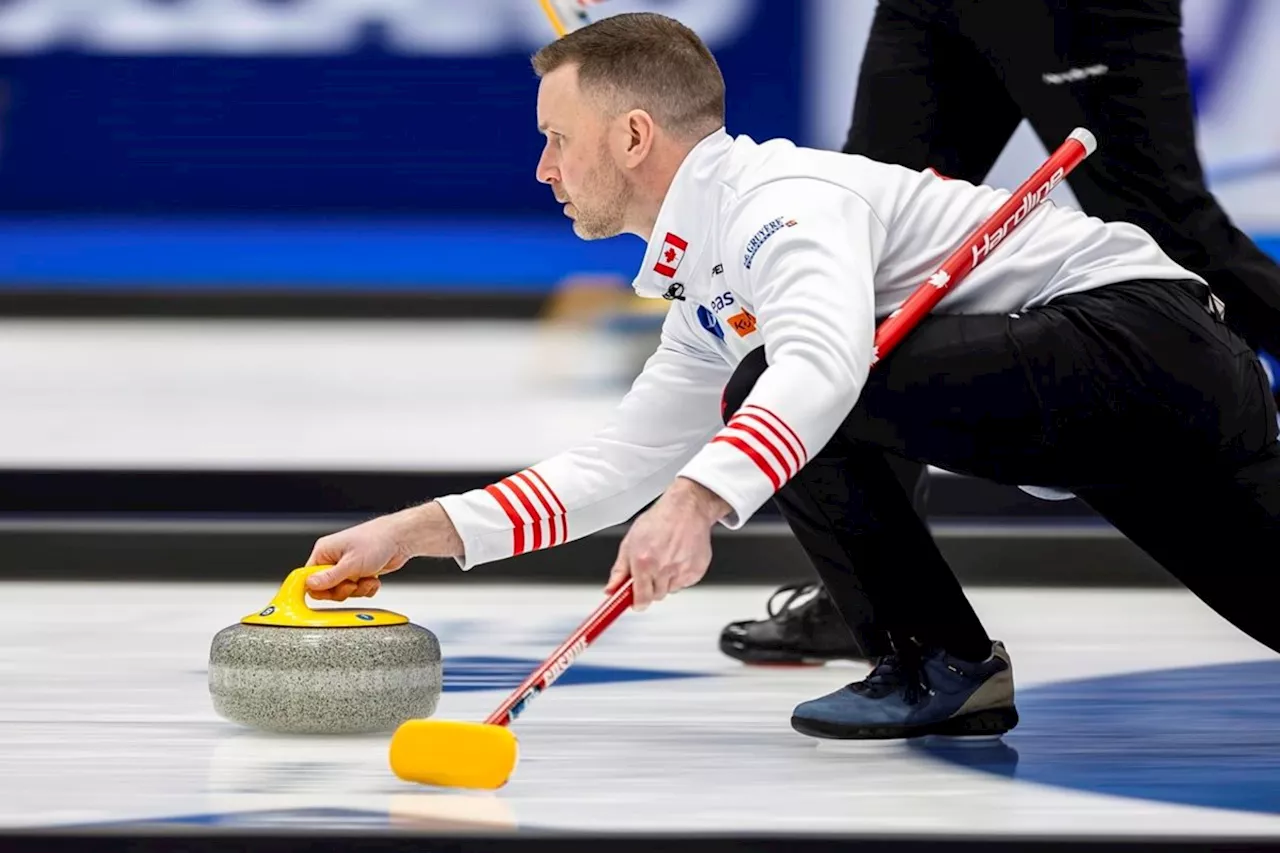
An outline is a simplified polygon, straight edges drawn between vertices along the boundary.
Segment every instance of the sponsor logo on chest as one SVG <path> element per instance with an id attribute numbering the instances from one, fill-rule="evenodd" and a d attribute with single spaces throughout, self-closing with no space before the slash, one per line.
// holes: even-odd
<path id="1" fill-rule="evenodd" d="M 740 304 L 736 296 L 730 291 L 724 291 L 710 298 L 706 306 L 698 306 L 697 313 L 700 325 L 723 342 L 726 338 L 725 332 L 720 320 L 721 316 L 727 314 L 724 318 L 724 322 L 739 338 L 744 338 L 757 331 L 757 321 L 753 314 Z"/>
<path id="2" fill-rule="evenodd" d="M 757 330 L 757 325 L 756 318 L 749 312 L 745 309 L 742 310 L 726 319 L 729 325 L 740 337 L 746 337 Z"/>

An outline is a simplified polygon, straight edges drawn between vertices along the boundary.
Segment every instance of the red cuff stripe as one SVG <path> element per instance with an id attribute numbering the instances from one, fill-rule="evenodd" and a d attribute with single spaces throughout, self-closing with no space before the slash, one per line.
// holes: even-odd
<path id="1" fill-rule="evenodd" d="M 543 477 L 535 470 L 531 468 L 527 470 L 529 474 L 539 482 L 555 502 L 561 513 L 566 513 L 567 511 L 553 489 L 548 485 Z"/>
<path id="2" fill-rule="evenodd" d="M 532 502 L 518 483 L 508 477 L 501 482 L 516 495 L 527 512 L 532 522 L 533 540 L 531 550 L 540 550 L 542 546 L 542 526 L 541 519 Z"/>
<path id="3" fill-rule="evenodd" d="M 748 418 L 760 424 L 776 437 L 778 445 L 785 448 L 794 462 L 794 470 L 798 471 L 801 466 L 801 461 L 799 456 L 788 440 L 768 421 L 752 413 L 738 414 L 729 421 L 729 425 L 747 428 L 740 421 Z M 792 476 L 790 469 L 788 469 L 788 476 Z M 784 469 L 788 468 L 784 464 Z"/>
<path id="4" fill-rule="evenodd" d="M 502 491 L 495 485 L 485 486 L 485 491 L 495 498 L 513 524 L 513 554 L 518 555 L 524 552 L 524 527 L 525 523 Z"/>
<path id="5" fill-rule="evenodd" d="M 758 431 L 749 425 L 735 421 L 731 421 L 727 428 L 741 431 L 753 437 L 773 455 L 776 459 L 784 474 L 785 479 L 790 479 L 792 472 L 790 465 L 774 444 Z"/>
<path id="6" fill-rule="evenodd" d="M 543 493 L 523 471 L 514 475 L 528 487 L 529 491 L 536 495 L 540 503 L 545 510 L 545 518 L 549 521 L 550 537 L 548 548 L 557 544 L 557 516 Z"/>
<path id="7" fill-rule="evenodd" d="M 567 522 L 567 511 L 556 493 L 536 470 L 529 468 L 528 473 L 539 482 L 551 496 L 561 513 L 561 542 L 568 541 Z"/>
<path id="8" fill-rule="evenodd" d="M 798 435 L 794 432 L 787 423 L 771 411 L 759 405 L 751 404 L 742 408 L 746 409 L 749 408 L 761 411 L 773 418 L 783 427 L 795 442 L 804 458 L 807 462 L 808 456 L 808 452 Z"/>
<path id="9" fill-rule="evenodd" d="M 722 442 L 732 445 L 748 456 L 765 474 L 773 484 L 775 492 L 782 484 L 777 475 L 767 462 L 755 449 L 739 438 L 732 436 L 719 435 L 712 439 L 712 443 Z"/>

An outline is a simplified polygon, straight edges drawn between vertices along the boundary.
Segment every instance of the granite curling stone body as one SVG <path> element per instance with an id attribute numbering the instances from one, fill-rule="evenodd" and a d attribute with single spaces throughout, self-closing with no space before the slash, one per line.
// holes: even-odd
<path id="1" fill-rule="evenodd" d="M 209 688 L 216 713 L 233 722 L 269 732 L 319 734 L 353 734 L 391 731 L 407 720 L 432 716 L 441 694 L 442 660 L 437 636 L 397 613 L 368 609 L 310 609 L 305 600 L 305 579 L 326 566 L 313 566 L 292 571 L 268 607 L 219 632 L 212 641 L 209 665 Z"/>

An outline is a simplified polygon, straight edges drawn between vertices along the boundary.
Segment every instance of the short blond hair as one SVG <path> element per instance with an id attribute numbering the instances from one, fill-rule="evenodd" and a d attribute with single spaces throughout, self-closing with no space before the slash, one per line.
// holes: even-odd
<path id="1" fill-rule="evenodd" d="M 532 66 L 539 78 L 562 66 L 576 63 L 582 90 L 602 93 L 616 100 L 620 111 L 639 108 L 649 113 L 660 126 L 673 135 L 697 139 L 725 125 L 725 85 L 718 63 L 703 41 L 690 28 L 672 18 L 655 13 L 624 13 L 601 19 L 551 42 L 532 56 Z"/>

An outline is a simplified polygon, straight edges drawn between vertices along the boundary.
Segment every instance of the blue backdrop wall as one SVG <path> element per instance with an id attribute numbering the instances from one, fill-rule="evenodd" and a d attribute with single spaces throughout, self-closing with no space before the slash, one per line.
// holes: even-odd
<path id="1" fill-rule="evenodd" d="M 430 288 L 547 289 L 568 274 L 602 272 L 630 277 L 642 252 L 638 239 L 579 242 L 533 172 L 541 143 L 534 120 L 536 84 L 527 56 L 553 34 L 532 0 L 0 0 L 0 288 Z M 609 0 L 602 13 L 649 7 L 675 15 L 698 31 L 716 52 L 729 85 L 729 129 L 761 139 L 782 136 L 829 148 L 841 143 L 874 0 Z M 1223 197 L 1237 221 L 1263 241 L 1280 232 L 1280 111 L 1267 108 L 1270 80 L 1280 77 L 1280 5 L 1252 0 L 1188 0 L 1187 47 L 1201 107 L 1208 169 L 1223 178 Z M 1014 145 L 1008 175 L 1043 153 Z"/>
<path id="2" fill-rule="evenodd" d="M 11 212 L 142 213 L 309 213 L 519 216 L 559 213 L 532 175 L 542 141 L 534 126 L 536 80 L 529 67 L 530 39 L 511 39 L 487 46 L 396 50 L 392 33 L 371 16 L 352 20 L 350 38 L 321 55 L 275 47 L 247 56 L 224 50 L 204 55 L 127 55 L 64 39 L 0 60 L 0 74 L 9 90 L 0 167 L 0 209 Z M 735 131 L 759 137 L 801 135 L 804 76 L 801 45 L 804 4 L 776 1 L 741 3 L 742 22 L 716 44 L 717 55 L 733 93 L 728 121 Z M 319 13 L 305 2 L 275 3 L 299 16 Z M 549 24 L 540 23 L 547 41 L 552 35 Z"/>

